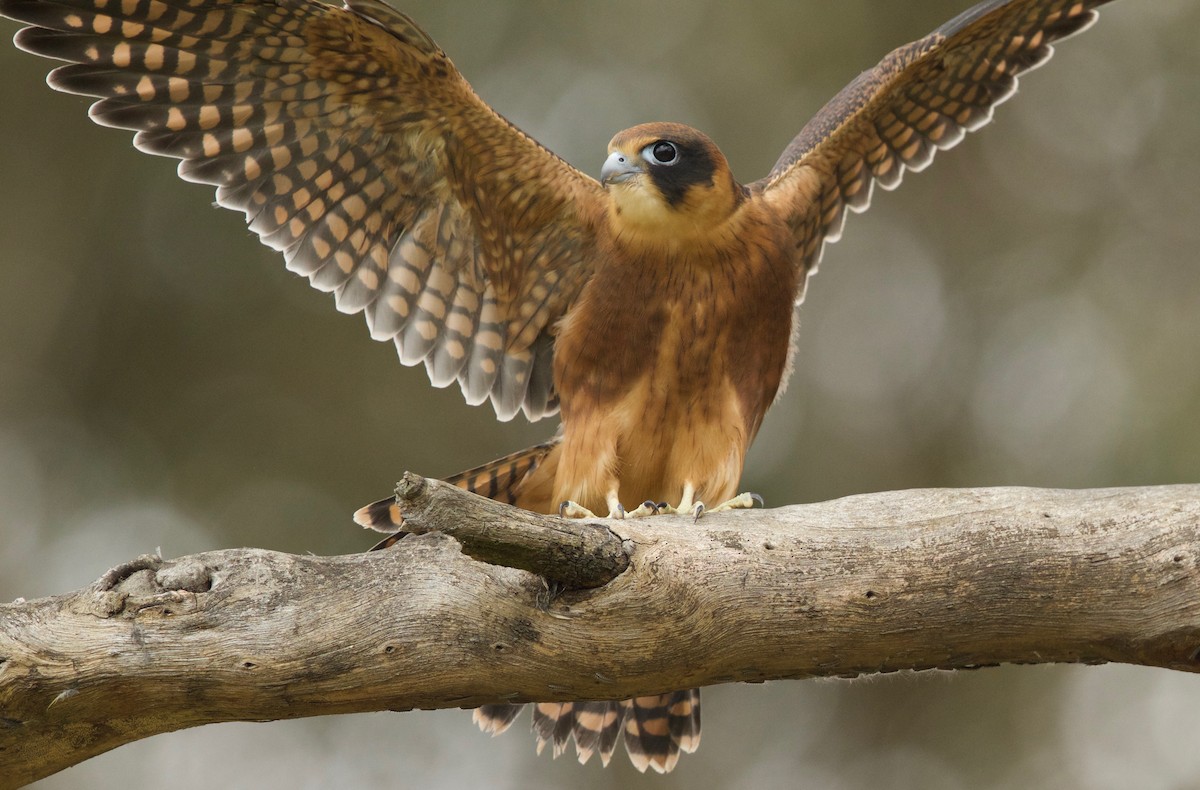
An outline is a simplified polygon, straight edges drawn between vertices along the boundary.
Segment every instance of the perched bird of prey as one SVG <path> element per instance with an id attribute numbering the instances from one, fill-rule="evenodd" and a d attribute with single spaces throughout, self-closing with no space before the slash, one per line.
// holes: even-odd
<path id="1" fill-rule="evenodd" d="M 994 107 L 1014 93 L 1018 75 L 1048 60 L 1054 43 L 1089 26 L 1103 0 L 986 0 L 924 37 L 894 51 L 836 95 L 797 135 L 765 178 L 742 185 L 713 141 L 695 129 L 672 123 L 643 124 L 613 136 L 597 180 L 580 172 L 519 131 L 479 99 L 442 50 L 410 19 L 378 0 L 346 0 L 341 7 L 310 0 L 0 0 L 0 13 L 30 25 L 15 37 L 22 50 L 69 62 L 49 75 L 53 88 L 99 98 L 89 113 L 100 124 L 134 130 L 136 147 L 178 159 L 182 178 L 215 186 L 218 203 L 244 212 L 250 227 L 316 288 L 334 293 L 339 311 L 364 313 L 373 338 L 394 343 L 404 364 L 423 362 L 437 387 L 458 381 L 469 404 L 491 401 L 499 418 L 562 416 L 555 439 L 454 478 L 463 487 L 537 512 L 621 516 L 748 506 L 753 498 L 735 495 L 747 450 L 789 372 L 795 312 L 826 243 L 839 238 L 847 210 L 866 210 L 875 184 L 890 189 L 991 118 Z M 668 772 L 700 739 L 699 691 L 691 690 L 629 700 L 537 704 L 533 722 L 539 744 L 560 753 L 573 737 L 582 762 L 595 752 L 607 764 L 621 732 L 635 766 Z M 360 523 L 395 530 L 403 521 L 393 499 L 360 510 Z M 475 712 L 482 728 L 499 733 L 511 723 L 520 706 L 488 705 Z"/>

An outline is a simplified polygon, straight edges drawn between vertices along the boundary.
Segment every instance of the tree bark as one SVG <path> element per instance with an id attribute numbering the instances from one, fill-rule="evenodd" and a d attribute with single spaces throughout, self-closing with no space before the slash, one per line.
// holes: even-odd
<path id="1" fill-rule="evenodd" d="M 413 533 L 390 550 L 336 557 L 296 556 L 252 549 L 218 551 L 169 560 L 147 555 L 111 571 L 90 587 L 67 595 L 0 605 L 0 787 L 16 787 L 148 735 L 219 721 L 279 719 L 347 712 L 476 706 L 485 702 L 619 698 L 715 683 L 1019 663 L 1122 662 L 1189 671 L 1200 669 L 1200 489 L 1198 485 L 1080 491 L 1021 489 L 921 490 L 857 496 L 826 503 L 690 517 L 662 516 L 634 520 L 577 522 L 520 512 L 433 481 L 407 476 L 398 489 Z"/>

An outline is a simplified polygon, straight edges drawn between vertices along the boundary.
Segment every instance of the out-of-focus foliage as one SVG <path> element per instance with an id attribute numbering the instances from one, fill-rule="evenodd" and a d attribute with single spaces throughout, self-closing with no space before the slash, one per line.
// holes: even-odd
<path id="1" fill-rule="evenodd" d="M 1188 0 L 1120 1 L 1023 85 L 992 125 L 850 221 L 843 241 L 829 248 L 804 308 L 796 373 L 752 451 L 743 484 L 776 505 L 900 487 L 1006 485 L 1085 487 L 1198 481 L 1200 462 L 1200 7 Z M 370 342 L 359 318 L 344 317 L 251 237 L 235 214 L 210 208 L 211 192 L 178 181 L 169 162 L 135 153 L 128 135 L 88 124 L 83 100 L 54 94 L 42 83 L 47 64 L 2 45 L 0 66 L 0 599 L 46 595 L 81 586 L 118 561 L 160 547 L 167 556 L 240 545 L 322 553 L 356 552 L 370 543 L 347 519 L 354 507 L 385 494 L 403 470 L 446 475 L 546 437 L 554 425 L 496 424 L 490 409 L 465 407 L 456 390 L 433 391 L 421 369 L 402 369 L 390 347 Z M 814 0 L 550 2 L 411 0 L 401 6 L 432 32 L 488 102 L 584 171 L 597 172 L 610 134 L 640 121 L 679 120 L 705 129 L 721 144 L 741 180 L 757 179 L 820 103 L 891 48 L 920 36 L 966 7 L 966 0 L 819 3 Z M 1020 668 L 869 680 L 724 687 L 706 692 L 704 745 L 655 787 L 1167 788 L 1200 784 L 1200 680 L 1167 672 L 1114 668 Z M 45 787 L 150 787 L 169 770 L 176 786 L 293 787 L 615 787 L 643 781 L 620 759 L 607 771 L 537 757 L 523 733 L 488 741 L 461 712 L 366 716 L 182 732 L 123 748 L 44 783 Z"/>

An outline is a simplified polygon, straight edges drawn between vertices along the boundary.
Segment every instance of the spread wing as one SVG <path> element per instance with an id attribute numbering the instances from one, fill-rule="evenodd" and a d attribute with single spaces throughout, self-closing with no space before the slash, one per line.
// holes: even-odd
<path id="1" fill-rule="evenodd" d="M 58 90 L 97 97 L 90 114 L 97 123 L 137 131 L 135 145 L 146 152 L 179 158 L 180 177 L 216 186 L 219 204 L 245 212 L 249 226 L 319 290 L 335 292 L 338 310 L 365 313 L 372 337 L 394 342 L 405 365 L 424 361 L 435 386 L 459 381 L 469 404 L 491 399 L 500 419 L 509 419 L 522 407 L 531 420 L 557 411 L 551 376 L 554 322 L 566 311 L 592 272 L 587 254 L 602 187 L 505 122 L 476 96 L 442 51 L 411 20 L 377 0 L 349 0 L 343 8 L 308 0 L 0 0 L 0 13 L 31 25 L 15 39 L 27 51 L 72 63 L 52 71 L 48 82 Z"/>
<path id="2" fill-rule="evenodd" d="M 889 190 L 898 186 L 906 169 L 919 171 L 930 163 L 937 151 L 954 147 L 968 133 L 990 122 L 994 108 L 1015 93 L 1018 76 L 1044 63 L 1053 53 L 1052 44 L 1087 28 L 1096 20 L 1096 8 L 1109 0 L 987 0 L 970 9 L 922 39 L 895 50 L 837 94 L 797 135 L 766 178 L 750 186 L 768 199 L 783 202 L 798 244 L 798 262 L 810 274 L 815 271 L 825 243 L 840 238 L 847 208 L 860 213 L 868 208 L 875 183 Z"/>

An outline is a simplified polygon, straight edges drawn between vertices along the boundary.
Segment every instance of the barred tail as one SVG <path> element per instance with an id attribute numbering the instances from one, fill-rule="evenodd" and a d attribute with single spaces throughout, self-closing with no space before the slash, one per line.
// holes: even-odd
<path id="1" fill-rule="evenodd" d="M 570 739 L 574 738 L 578 760 L 584 764 L 597 752 L 603 765 L 608 765 L 620 735 L 623 731 L 626 750 L 634 766 L 644 773 L 648 767 L 660 773 L 667 773 L 675 767 L 681 752 L 693 753 L 699 746 L 701 729 L 699 688 L 620 701 L 590 701 L 532 704 L 532 726 L 539 754 L 550 743 L 555 758 L 566 752 Z M 508 729 L 524 706 L 516 704 L 484 705 L 474 711 L 474 720 L 483 731 L 497 735 Z"/>
<path id="2" fill-rule="evenodd" d="M 595 753 L 607 767 L 622 733 L 629 758 L 638 771 L 670 772 L 675 766 L 681 752 L 694 752 L 700 743 L 700 689 L 692 689 L 619 701 L 582 701 L 558 703 L 534 703 L 532 707 L 532 727 L 539 755 L 550 743 L 554 758 L 564 753 L 573 738 L 579 762 L 586 763 Z M 516 504 L 524 494 L 523 506 L 534 508 L 523 486 L 561 440 L 556 438 L 452 476 L 446 481 L 466 490 L 508 504 Z M 392 533 L 371 550 L 388 548 L 405 536 L 403 514 L 394 496 L 365 506 L 355 513 L 354 520 L 364 527 Z M 473 718 L 482 731 L 497 735 L 507 731 L 525 706 L 521 704 L 491 704 L 474 709 Z M 543 498 L 535 485 L 534 499 Z"/>
<path id="3" fill-rule="evenodd" d="M 560 441 L 558 437 L 449 477 L 445 481 L 470 492 L 507 504 L 515 504 L 523 483 Z M 370 550 L 378 550 L 390 547 L 407 534 L 403 532 L 403 515 L 394 496 L 361 507 L 353 516 L 354 521 L 363 527 L 390 534 Z"/>

